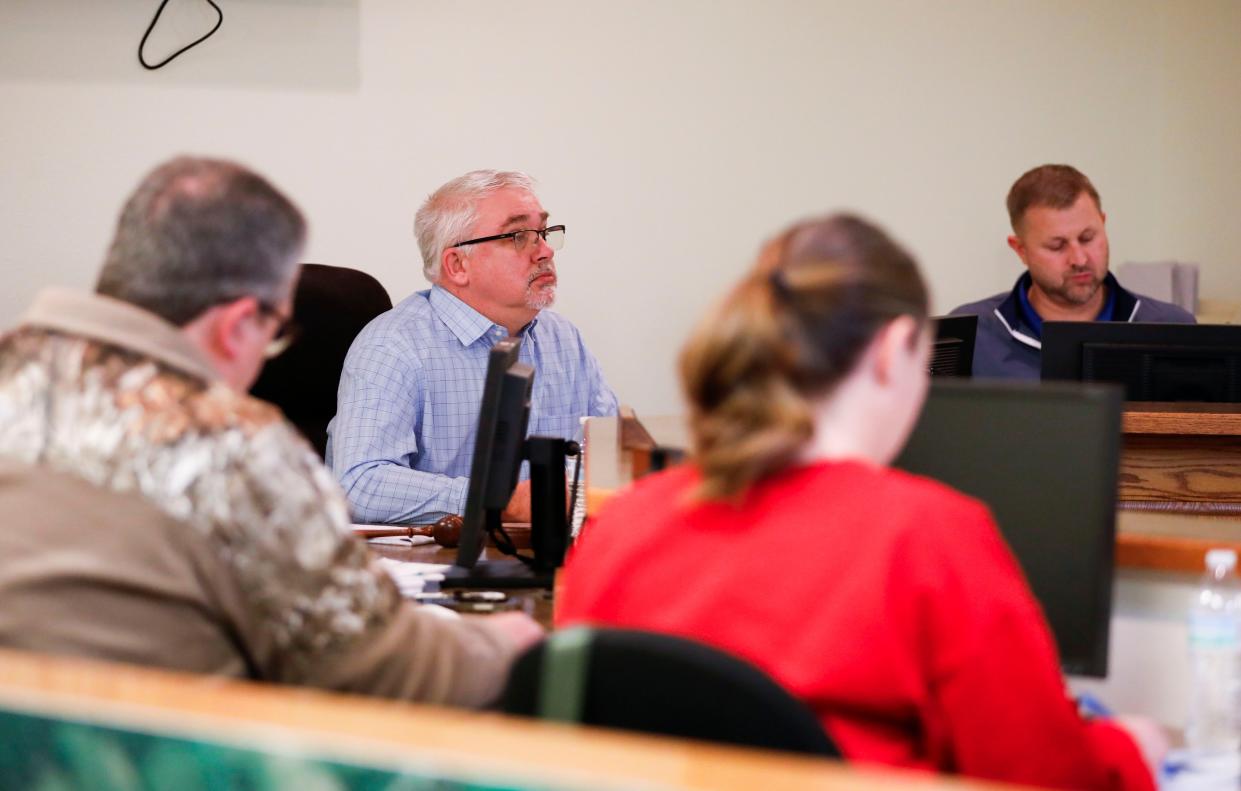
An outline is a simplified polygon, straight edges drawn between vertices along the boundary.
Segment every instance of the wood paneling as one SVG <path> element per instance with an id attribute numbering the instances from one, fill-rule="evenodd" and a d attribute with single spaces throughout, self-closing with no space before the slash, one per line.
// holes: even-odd
<path id="1" fill-rule="evenodd" d="M 1154 501 L 1188 503 L 1228 503 L 1241 505 L 1241 437 L 1196 434 L 1184 435 L 1125 435 L 1118 479 L 1120 501 Z"/>

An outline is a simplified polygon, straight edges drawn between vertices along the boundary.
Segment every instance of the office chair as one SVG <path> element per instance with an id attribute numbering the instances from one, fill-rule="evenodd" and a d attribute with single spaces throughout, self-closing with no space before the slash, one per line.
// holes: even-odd
<path id="1" fill-rule="evenodd" d="M 349 268 L 316 264 L 304 264 L 294 298 L 293 317 L 300 329 L 297 337 L 286 351 L 268 362 L 250 392 L 254 396 L 276 404 L 323 457 L 325 450 L 328 424 L 335 414 L 337 389 L 344 360 L 352 341 L 371 319 L 392 308 L 392 301 L 383 286 L 371 275 Z"/>
<path id="2" fill-rule="evenodd" d="M 499 707 L 507 713 L 739 745 L 839 758 L 840 752 L 822 728 L 814 713 L 758 668 L 738 658 L 698 642 L 674 636 L 631 630 L 577 628 L 553 633 L 519 657 L 512 669 Z"/>

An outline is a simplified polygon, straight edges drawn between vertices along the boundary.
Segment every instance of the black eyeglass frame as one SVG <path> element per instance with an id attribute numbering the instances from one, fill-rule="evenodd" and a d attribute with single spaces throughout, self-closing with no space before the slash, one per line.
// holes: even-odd
<path id="1" fill-rule="evenodd" d="M 448 249 L 482 243 L 492 241 L 508 239 L 515 239 L 518 235 L 531 232 L 541 237 L 546 243 L 548 234 L 554 232 L 565 233 L 566 226 L 562 224 L 558 224 L 541 229 L 523 229 L 501 234 L 477 238 L 460 242 L 450 245 Z"/>
<path id="2" fill-rule="evenodd" d="M 264 359 L 271 359 L 284 353 L 299 337 L 301 328 L 292 314 L 286 314 L 277 307 L 264 300 L 256 300 L 257 311 L 260 315 L 276 319 L 278 323 L 270 341 L 264 351 Z"/>
<path id="3" fill-rule="evenodd" d="M 264 316 L 276 319 L 278 324 L 272 339 L 281 339 L 288 336 L 295 336 L 300 329 L 292 314 L 287 314 L 274 305 L 264 300 L 256 300 L 256 306 L 259 313 Z"/>

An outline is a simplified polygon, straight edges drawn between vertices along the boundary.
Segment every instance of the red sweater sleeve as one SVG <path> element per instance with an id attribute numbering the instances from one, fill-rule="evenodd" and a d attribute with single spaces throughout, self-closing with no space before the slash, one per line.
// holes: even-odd
<path id="1" fill-rule="evenodd" d="M 893 571 L 893 585 L 910 585 L 914 589 L 894 601 L 909 603 L 899 617 L 927 684 L 928 722 L 937 723 L 941 732 L 926 734 L 931 750 L 942 754 L 952 769 L 971 776 L 1051 787 L 1154 790 L 1153 780 L 1137 748 L 1127 734 L 1105 721 L 1083 721 L 1066 694 L 1052 637 L 1019 568 L 984 507 L 967 500 L 959 507 L 926 509 L 927 520 L 941 522 L 907 534 Z"/>

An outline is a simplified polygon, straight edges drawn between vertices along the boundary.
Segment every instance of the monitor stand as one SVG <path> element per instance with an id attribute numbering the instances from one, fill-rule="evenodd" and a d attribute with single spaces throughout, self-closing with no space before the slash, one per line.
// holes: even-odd
<path id="1" fill-rule="evenodd" d="M 478 562 L 471 568 L 453 565 L 445 573 L 445 578 L 440 584 L 441 589 L 464 588 L 498 589 L 503 588 L 553 588 L 554 568 L 562 565 L 566 551 L 569 531 L 567 516 L 565 462 L 566 455 L 579 453 L 577 444 L 559 438 L 531 437 L 526 440 L 525 453 L 530 462 L 531 504 L 531 546 L 534 558 L 532 566 L 516 558 L 500 558 Z M 487 513 L 489 535 L 499 528 L 499 511 L 492 510 Z"/>
<path id="2" fill-rule="evenodd" d="M 453 566 L 446 570 L 444 580 L 440 582 L 441 589 L 467 588 L 484 589 L 543 588 L 552 589 L 553 583 L 554 571 L 537 571 L 519 560 L 508 558 L 478 561 L 473 568 Z"/>

